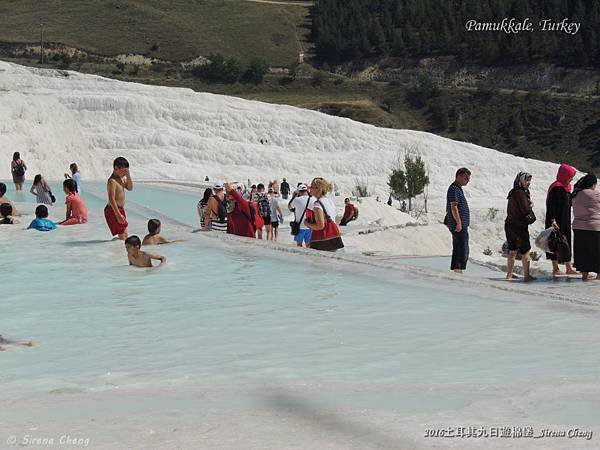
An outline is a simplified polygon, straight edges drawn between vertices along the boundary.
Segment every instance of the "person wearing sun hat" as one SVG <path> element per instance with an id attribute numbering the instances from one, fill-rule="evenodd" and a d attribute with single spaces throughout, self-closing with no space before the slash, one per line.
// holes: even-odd
<path id="1" fill-rule="evenodd" d="M 570 194 L 572 189 L 570 184 L 576 173 L 576 169 L 568 164 L 562 163 L 558 169 L 556 179 L 549 187 L 546 200 L 546 216 L 545 225 L 546 229 L 551 227 L 555 221 L 561 233 L 565 236 L 571 250 L 571 244 L 572 240 L 571 233 L 571 199 Z M 558 261 L 558 253 L 546 253 L 546 258 L 552 261 L 553 269 L 553 275 L 565 275 L 559 268 L 559 263 L 564 263 L 566 267 L 566 274 L 577 274 L 571 263 L 571 255 L 564 261 Z"/>

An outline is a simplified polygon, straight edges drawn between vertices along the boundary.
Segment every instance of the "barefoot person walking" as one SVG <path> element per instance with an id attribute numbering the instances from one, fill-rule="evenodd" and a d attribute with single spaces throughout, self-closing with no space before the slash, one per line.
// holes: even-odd
<path id="1" fill-rule="evenodd" d="M 119 157 L 114 160 L 113 167 L 113 172 L 107 182 L 108 203 L 104 210 L 104 213 L 107 224 L 113 236 L 118 236 L 120 240 L 126 240 L 128 236 L 127 231 L 128 224 L 124 208 L 125 204 L 125 188 L 130 192 L 133 188 L 133 183 L 129 171 L 129 162 L 123 157 Z"/>
<path id="2" fill-rule="evenodd" d="M 593 174 L 589 173 L 578 180 L 574 187 L 574 191 L 572 195 L 572 203 L 574 220 L 572 224 L 574 235 L 573 245 L 574 265 L 577 270 L 581 271 L 583 281 L 588 281 L 589 279 L 600 280 L 600 193 L 597 189 L 597 177 Z M 591 272 L 597 275 L 593 278 L 588 277 Z"/>
<path id="3" fill-rule="evenodd" d="M 571 201 L 570 194 L 572 189 L 570 184 L 576 173 L 576 168 L 563 163 L 559 167 L 555 181 L 549 187 L 546 200 L 546 212 L 545 229 L 550 228 L 555 221 L 561 232 L 565 237 L 571 250 Z M 552 261 L 553 269 L 553 276 L 565 274 L 559 270 L 558 253 L 547 253 L 546 257 Z M 572 267 L 570 254 L 565 261 L 560 261 L 561 264 L 565 263 L 567 274 L 578 274 Z"/>
<path id="4" fill-rule="evenodd" d="M 524 172 L 519 172 L 514 181 L 513 188 L 509 193 L 507 197 L 508 201 L 507 206 L 507 217 L 505 221 L 505 230 L 509 253 L 507 263 L 507 272 L 506 279 L 510 281 L 514 280 L 513 271 L 516 257 L 519 252 L 522 256 L 522 260 L 524 279 L 527 283 L 536 279 L 530 275 L 530 264 L 529 255 L 531 248 L 528 226 L 535 220 L 532 209 L 533 205 L 530 196 L 529 188 L 532 178 L 531 174 Z"/>

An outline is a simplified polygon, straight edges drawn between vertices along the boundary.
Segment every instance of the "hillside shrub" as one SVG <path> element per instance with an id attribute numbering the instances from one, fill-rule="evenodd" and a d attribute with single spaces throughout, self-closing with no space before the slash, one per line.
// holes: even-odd
<path id="1" fill-rule="evenodd" d="M 235 58 L 232 57 L 225 60 L 222 54 L 211 54 L 208 58 L 210 62 L 208 64 L 196 66 L 192 70 L 192 74 L 206 82 L 211 83 L 233 84 L 239 81 L 244 72 L 244 68 L 241 62 Z"/>
<path id="2" fill-rule="evenodd" d="M 262 58 L 256 58 L 251 61 L 241 80 L 247 83 L 259 84 L 263 82 L 264 76 L 269 72 L 269 66 L 267 62 Z"/>

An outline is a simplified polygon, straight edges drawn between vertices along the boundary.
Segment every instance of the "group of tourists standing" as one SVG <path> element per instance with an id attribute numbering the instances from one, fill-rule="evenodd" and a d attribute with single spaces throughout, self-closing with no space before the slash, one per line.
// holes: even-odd
<path id="1" fill-rule="evenodd" d="M 284 221 L 282 205 L 289 196 L 291 188 L 284 177 L 281 184 L 276 180 L 268 183 L 268 189 L 262 182 L 249 188 L 233 183 L 216 184 L 211 188 L 207 188 L 197 207 L 202 230 L 222 232 L 252 238 L 262 239 L 264 230 L 266 240 L 277 240 L 280 226 Z M 310 185 L 300 182 L 287 203 L 287 209 L 294 213 L 294 220 L 290 224 L 291 233 L 297 246 L 333 251 L 343 247 L 340 231 L 335 221 L 336 211 L 333 201 L 326 195 L 334 190 L 330 182 L 320 177 L 315 177 Z"/>
<path id="2" fill-rule="evenodd" d="M 566 164 L 561 164 L 557 172 L 556 179 L 548 188 L 546 202 L 545 230 L 538 238 L 539 245 L 546 249 L 546 258 L 552 262 L 552 272 L 554 276 L 571 275 L 581 275 L 584 281 L 591 279 L 589 273 L 596 273 L 595 279 L 600 279 L 600 192 L 596 191 L 597 179 L 595 175 L 590 173 L 582 177 L 572 186 L 572 182 L 576 174 L 576 168 Z M 529 226 L 537 220 L 529 189 L 533 176 L 526 172 L 519 172 L 516 176 L 507 197 L 507 215 L 505 221 L 506 246 L 508 250 L 506 280 L 512 280 L 516 278 L 513 272 L 516 258 L 520 257 L 523 265 L 523 281 L 535 281 L 530 272 L 530 254 L 531 248 Z M 470 209 L 462 188 L 470 182 L 471 172 L 466 168 L 460 168 L 456 173 L 455 180 L 448 189 L 447 195 L 445 223 L 452 235 L 453 250 L 450 269 L 459 273 L 466 269 L 469 253 L 469 243 Z M 560 270 L 559 264 L 565 264 L 565 272 Z"/>

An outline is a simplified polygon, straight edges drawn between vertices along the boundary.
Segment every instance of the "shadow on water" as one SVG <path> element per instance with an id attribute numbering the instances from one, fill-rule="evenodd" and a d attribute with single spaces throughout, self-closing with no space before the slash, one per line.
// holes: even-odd
<path id="1" fill-rule="evenodd" d="M 95 240 L 73 241 L 62 242 L 62 246 L 63 245 L 71 247 L 84 247 L 93 245 L 106 243 L 111 242 L 115 239 L 107 239 L 105 240 L 97 239 Z"/>
<path id="2" fill-rule="evenodd" d="M 334 434 L 356 443 L 360 442 L 362 448 L 385 449 L 404 449 L 415 448 L 416 444 L 389 435 L 379 430 L 354 420 L 348 420 L 340 415 L 311 403 L 308 399 L 299 397 L 297 393 L 291 395 L 280 390 L 279 392 L 259 393 L 259 400 L 271 409 L 295 418 L 314 429 L 316 436 L 327 432 L 329 439 L 335 439 L 330 434 Z"/>

